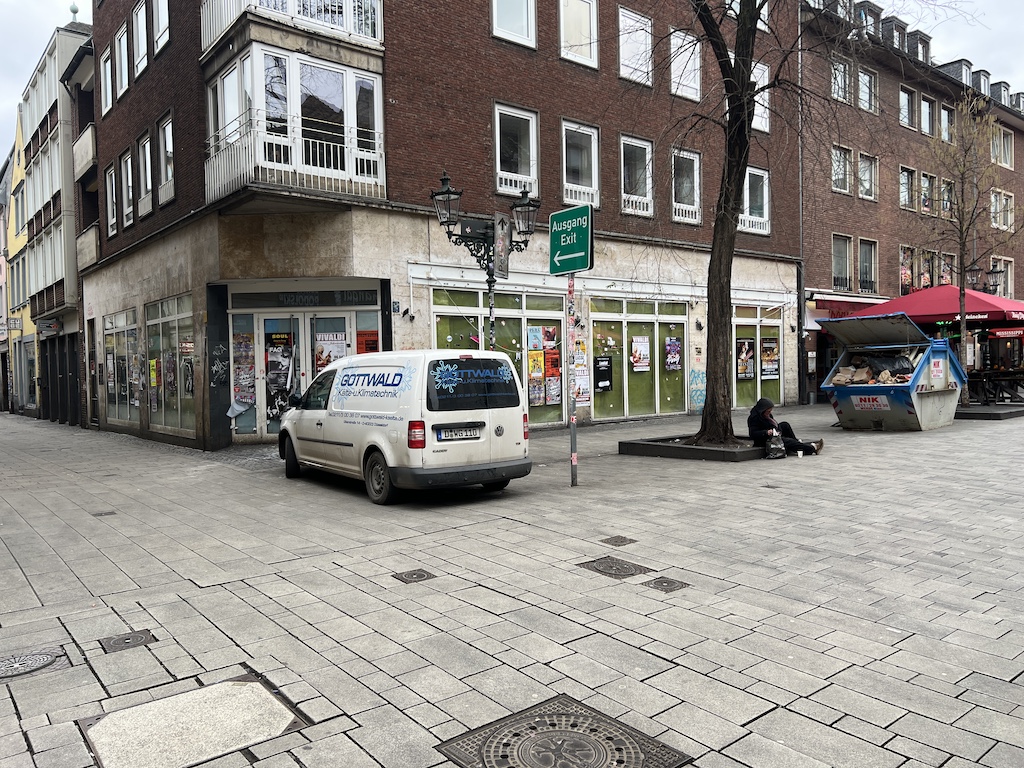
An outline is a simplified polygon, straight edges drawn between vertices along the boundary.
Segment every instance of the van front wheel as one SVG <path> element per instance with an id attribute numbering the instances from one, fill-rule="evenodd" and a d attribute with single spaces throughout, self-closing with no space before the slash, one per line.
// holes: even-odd
<path id="1" fill-rule="evenodd" d="M 385 459 L 381 453 L 373 452 L 367 460 L 364 469 L 364 477 L 368 496 L 373 503 L 381 505 L 389 504 L 394 500 L 397 490 L 392 484 L 388 466 Z"/>

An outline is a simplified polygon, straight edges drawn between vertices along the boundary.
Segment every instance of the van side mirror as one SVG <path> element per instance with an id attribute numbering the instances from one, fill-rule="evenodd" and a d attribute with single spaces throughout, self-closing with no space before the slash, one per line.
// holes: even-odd
<path id="1" fill-rule="evenodd" d="M 302 402 L 302 396 L 296 393 L 291 393 L 288 398 L 288 405 L 291 407 L 300 407 Z"/>

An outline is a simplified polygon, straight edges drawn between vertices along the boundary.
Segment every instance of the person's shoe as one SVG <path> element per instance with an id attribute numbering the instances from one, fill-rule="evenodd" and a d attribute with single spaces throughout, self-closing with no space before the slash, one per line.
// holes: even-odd
<path id="1" fill-rule="evenodd" d="M 823 449 L 824 443 L 824 439 L 820 439 L 815 441 L 811 444 L 815 446 L 815 453 L 816 455 L 821 453 Z"/>

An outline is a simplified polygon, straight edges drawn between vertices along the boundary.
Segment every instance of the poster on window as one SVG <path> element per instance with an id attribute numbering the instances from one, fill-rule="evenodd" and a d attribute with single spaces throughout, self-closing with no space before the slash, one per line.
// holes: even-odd
<path id="1" fill-rule="evenodd" d="M 760 359 L 762 381 L 767 380 L 778 380 L 780 376 L 779 343 L 779 338 L 762 337 Z"/>
<path id="2" fill-rule="evenodd" d="M 265 335 L 266 395 L 267 420 L 278 420 L 288 405 L 288 397 L 292 389 L 294 372 L 293 359 L 294 347 L 291 333 L 276 332 Z"/>
<path id="3" fill-rule="evenodd" d="M 680 337 L 665 337 L 665 360 L 664 371 L 677 371 L 682 369 L 681 346 L 681 341 Z"/>
<path id="4" fill-rule="evenodd" d="M 314 376 L 319 374 L 332 362 L 345 356 L 347 347 L 347 337 L 345 332 L 317 332 L 315 335 Z"/>
<path id="5" fill-rule="evenodd" d="M 545 399 L 545 405 L 556 405 L 561 404 L 562 396 L 560 352 L 556 349 L 544 349 L 544 361 Z"/>
<path id="6" fill-rule="evenodd" d="M 544 352 L 539 349 L 530 349 L 527 354 L 528 371 L 527 384 L 529 406 L 544 406 Z M 540 339 L 538 326 L 538 345 Z"/>
<path id="7" fill-rule="evenodd" d="M 630 360 L 633 372 L 645 372 L 650 371 L 650 337 L 646 336 L 633 336 L 631 340 L 631 351 Z"/>
<path id="8" fill-rule="evenodd" d="M 600 356 L 594 358 L 594 392 L 600 393 L 613 391 L 613 377 L 612 358 L 609 356 Z"/>
<path id="9" fill-rule="evenodd" d="M 587 340 L 576 339 L 573 361 L 574 393 L 576 405 L 591 405 L 590 374 L 587 362 Z"/>
<path id="10" fill-rule="evenodd" d="M 527 331 L 527 350 L 541 350 L 543 347 L 543 336 L 541 326 L 528 326 Z"/>
<path id="11" fill-rule="evenodd" d="M 737 379 L 742 380 L 755 378 L 754 357 L 755 341 L 751 338 L 737 338 L 736 342 L 737 348 L 736 358 L 737 372 Z"/>
<path id="12" fill-rule="evenodd" d="M 546 349 L 554 349 L 557 345 L 558 337 L 557 339 L 558 326 L 542 326 L 543 348 Z"/>
<path id="13" fill-rule="evenodd" d="M 253 405 L 256 401 L 256 391 L 254 337 L 252 331 L 232 334 L 234 396 L 236 401 L 244 404 Z"/>
<path id="14" fill-rule="evenodd" d="M 379 351 L 379 339 L 377 330 L 357 330 L 356 334 L 357 352 L 359 354 Z"/>

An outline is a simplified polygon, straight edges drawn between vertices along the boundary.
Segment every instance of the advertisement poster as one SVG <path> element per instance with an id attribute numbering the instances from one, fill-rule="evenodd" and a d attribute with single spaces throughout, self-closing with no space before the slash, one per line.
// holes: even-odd
<path id="1" fill-rule="evenodd" d="M 288 396 L 292 388 L 294 371 L 292 333 L 275 332 L 265 335 L 266 353 L 266 406 L 267 418 L 272 421 L 279 419 L 288 404 Z"/>
<path id="2" fill-rule="evenodd" d="M 375 330 L 357 330 L 356 335 L 357 353 L 362 354 L 362 353 L 375 352 L 379 351 L 379 343 L 378 332 Z"/>
<path id="3" fill-rule="evenodd" d="M 346 352 L 347 338 L 345 332 L 317 332 L 315 335 L 314 376 L 318 374 L 332 362 L 345 356 Z"/>
<path id="4" fill-rule="evenodd" d="M 108 392 L 112 394 L 115 392 L 115 375 L 114 354 L 107 354 L 106 361 L 107 371 L 106 373 Z"/>
<path id="5" fill-rule="evenodd" d="M 737 338 L 736 342 L 737 348 L 736 360 L 737 368 L 737 379 L 742 380 L 755 378 L 755 371 L 753 359 L 754 355 L 754 339 L 750 338 Z"/>
<path id="6" fill-rule="evenodd" d="M 594 392 L 599 393 L 613 391 L 613 381 L 612 358 L 609 356 L 600 356 L 594 358 Z"/>
<path id="7" fill-rule="evenodd" d="M 242 333 L 234 333 L 232 337 L 233 355 L 233 371 L 234 393 L 235 400 L 241 403 L 251 405 L 256 403 L 254 335 L 251 331 Z"/>
<path id="8" fill-rule="evenodd" d="M 527 350 L 540 350 L 543 348 L 542 331 L 540 326 L 528 326 L 527 331 Z"/>
<path id="9" fill-rule="evenodd" d="M 577 405 L 591 405 L 590 372 L 587 363 L 587 342 L 583 340 L 577 340 L 574 355 L 573 366 L 575 399 Z"/>
<path id="10" fill-rule="evenodd" d="M 561 381 L 561 367 L 560 354 L 557 349 L 544 349 L 545 405 L 560 405 L 562 392 Z"/>
<path id="11" fill-rule="evenodd" d="M 780 378 L 779 338 L 761 338 L 761 380 L 776 380 Z"/>
<path id="12" fill-rule="evenodd" d="M 631 342 L 631 353 L 630 358 L 632 366 L 634 372 L 643 372 L 650 371 L 650 338 L 647 336 L 633 336 Z"/>
<path id="13" fill-rule="evenodd" d="M 527 352 L 528 374 L 527 384 L 529 405 L 534 406 L 544 405 L 544 354 L 541 349 L 532 349 Z"/>
<path id="14" fill-rule="evenodd" d="M 665 362 L 664 371 L 677 371 L 682 369 L 681 350 L 681 339 L 678 337 L 665 337 Z"/>
<path id="15" fill-rule="evenodd" d="M 557 336 L 558 326 L 542 326 L 543 348 L 546 349 L 551 349 L 557 347 Z"/>

